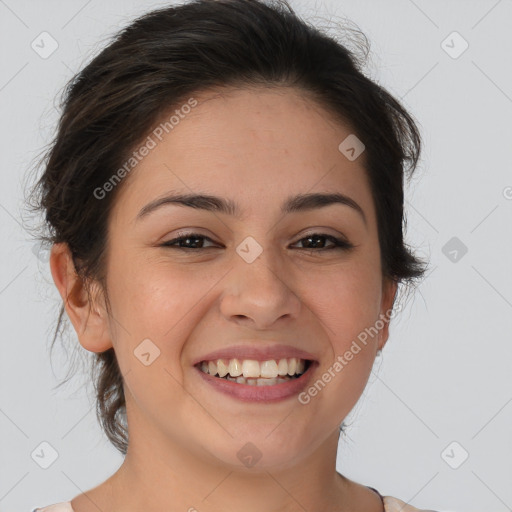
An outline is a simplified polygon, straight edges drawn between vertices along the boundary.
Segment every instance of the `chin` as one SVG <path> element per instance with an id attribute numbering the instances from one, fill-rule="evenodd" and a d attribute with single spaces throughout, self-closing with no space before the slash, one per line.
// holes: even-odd
<path id="1" fill-rule="evenodd" d="M 234 471 L 249 471 L 253 473 L 266 470 L 283 470 L 298 464 L 301 459 L 316 447 L 311 445 L 310 450 L 306 449 L 311 440 L 303 435 L 307 431 L 303 428 L 295 432 L 291 432 L 288 425 L 282 431 L 275 427 L 280 423 L 276 422 L 263 427 L 253 428 L 247 427 L 243 429 L 243 433 L 237 430 L 236 434 L 232 431 L 234 437 L 230 438 L 226 435 L 223 440 L 218 443 L 212 443 L 210 438 L 210 445 L 204 448 L 218 461 Z"/>

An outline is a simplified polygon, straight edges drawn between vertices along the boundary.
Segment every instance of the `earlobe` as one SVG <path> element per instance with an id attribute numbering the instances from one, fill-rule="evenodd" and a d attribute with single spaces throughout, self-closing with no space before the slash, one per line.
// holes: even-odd
<path id="1" fill-rule="evenodd" d="M 52 246 L 50 257 L 50 268 L 54 282 L 64 303 L 66 312 L 77 334 L 80 344 L 87 350 L 93 352 L 102 352 L 112 347 L 108 326 L 108 316 L 105 308 L 96 300 L 89 296 L 82 280 L 76 271 L 69 247 L 66 243 L 59 243 Z M 99 289 L 93 297 L 100 297 Z"/>

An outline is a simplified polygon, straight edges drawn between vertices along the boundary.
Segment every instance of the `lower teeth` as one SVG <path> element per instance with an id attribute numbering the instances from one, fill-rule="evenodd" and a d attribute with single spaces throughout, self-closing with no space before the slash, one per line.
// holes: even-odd
<path id="1" fill-rule="evenodd" d="M 227 380 L 241 384 L 253 385 L 258 386 L 266 386 L 278 384 L 283 383 L 296 378 L 300 377 L 300 375 L 288 376 L 279 376 L 275 378 L 246 378 L 242 376 L 234 377 L 227 375 L 221 378 Z"/>

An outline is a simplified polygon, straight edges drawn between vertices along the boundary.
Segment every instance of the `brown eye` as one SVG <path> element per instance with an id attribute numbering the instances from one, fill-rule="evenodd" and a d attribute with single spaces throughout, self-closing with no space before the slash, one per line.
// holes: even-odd
<path id="1" fill-rule="evenodd" d="M 182 249 L 196 249 L 209 248 L 204 246 L 204 241 L 208 240 L 212 243 L 211 239 L 200 234 L 190 233 L 191 234 L 186 234 L 168 241 L 164 242 L 161 246 L 166 247 Z"/>
<path id="2" fill-rule="evenodd" d="M 312 250 L 316 249 L 325 250 L 339 249 L 344 250 L 349 249 L 354 247 L 353 245 L 343 239 L 334 237 L 334 236 L 323 234 L 318 233 L 314 233 L 306 236 L 296 243 L 302 243 L 307 245 L 301 249 Z M 326 247 L 327 242 L 325 241 L 331 242 L 332 245 Z"/>

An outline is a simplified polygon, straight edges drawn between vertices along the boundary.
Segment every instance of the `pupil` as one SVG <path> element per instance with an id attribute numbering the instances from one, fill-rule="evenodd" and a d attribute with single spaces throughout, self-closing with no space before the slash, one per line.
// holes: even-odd
<path id="1" fill-rule="evenodd" d="M 191 245 L 189 242 L 191 240 L 193 240 L 197 242 L 199 239 L 199 237 L 187 237 L 182 241 L 185 245 L 186 246 L 195 245 L 195 243 L 194 241 Z"/>
<path id="2" fill-rule="evenodd" d="M 313 240 L 319 241 L 318 240 L 323 238 L 324 237 L 316 236 L 310 236 L 305 239 L 309 242 L 308 243 Z M 320 242 L 321 243 L 313 243 L 312 246 L 316 248 L 316 247 L 320 247 L 324 245 Z"/>

